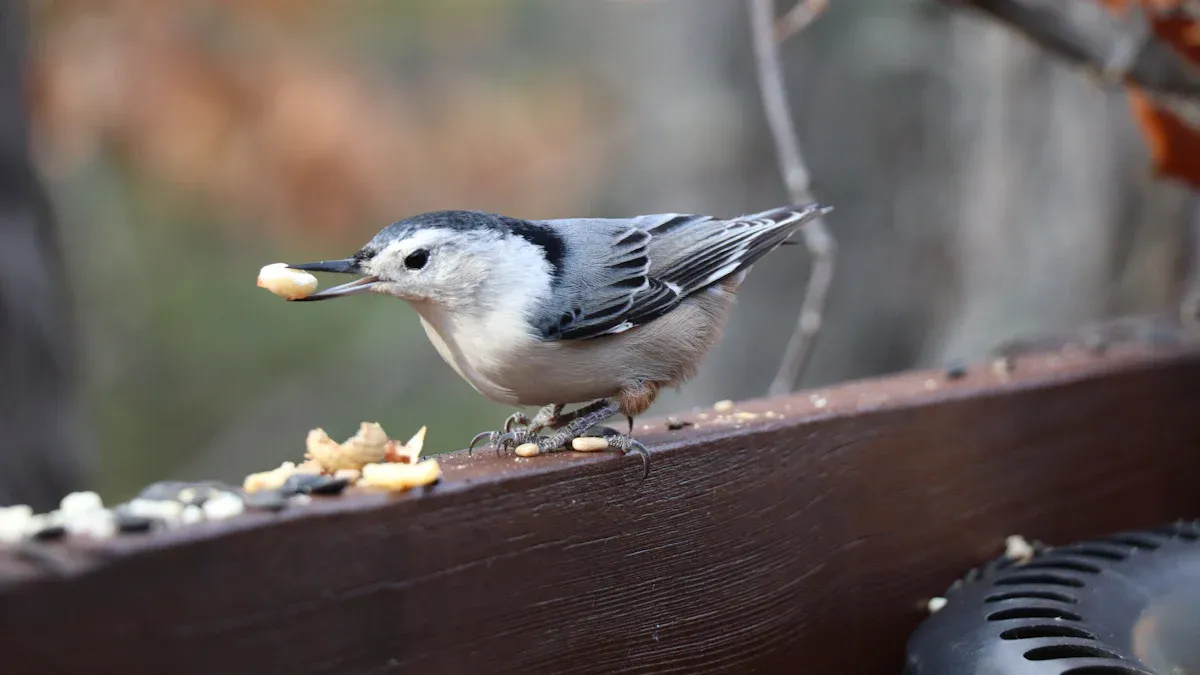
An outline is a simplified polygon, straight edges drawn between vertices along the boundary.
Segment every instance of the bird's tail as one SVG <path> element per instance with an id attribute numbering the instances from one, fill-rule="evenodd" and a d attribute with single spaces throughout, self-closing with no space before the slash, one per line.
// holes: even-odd
<path id="1" fill-rule="evenodd" d="M 778 245 L 783 246 L 795 245 L 799 243 L 791 238 L 803 225 L 815 219 L 823 216 L 833 211 L 833 207 L 822 205 L 815 202 L 802 206 L 792 205 L 775 208 L 755 214 L 743 216 L 740 220 L 767 220 L 775 222 L 784 221 L 799 215 L 789 227 L 788 236 Z"/>

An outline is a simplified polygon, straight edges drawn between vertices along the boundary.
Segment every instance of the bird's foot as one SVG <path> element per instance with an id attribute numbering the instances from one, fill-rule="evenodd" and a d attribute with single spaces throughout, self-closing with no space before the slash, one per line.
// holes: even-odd
<path id="1" fill-rule="evenodd" d="M 498 457 L 520 446 L 543 438 L 535 431 L 531 431 L 526 428 L 519 428 L 511 431 L 502 430 L 481 432 L 474 437 L 468 447 L 468 454 L 472 453 L 474 447 L 482 443 L 492 446 L 496 451 Z"/>
<path id="2" fill-rule="evenodd" d="M 635 453 L 643 459 L 643 479 L 649 474 L 649 452 L 643 444 L 626 434 L 622 434 L 609 427 L 595 426 L 587 433 L 578 435 L 567 429 L 548 436 L 538 436 L 531 438 L 523 438 L 515 434 L 513 438 L 500 438 L 501 443 L 515 443 L 514 448 L 527 443 L 536 445 L 538 452 L 532 454 L 541 454 L 571 450 L 583 452 L 593 452 L 612 448 L 620 450 L 625 454 Z"/>
<path id="3" fill-rule="evenodd" d="M 524 456 L 569 450 L 594 451 L 609 448 L 617 448 L 626 454 L 635 453 L 643 457 L 643 480 L 649 473 L 649 454 L 645 446 L 627 434 L 621 434 L 608 427 L 597 426 L 600 422 L 618 413 L 620 405 L 608 400 L 601 400 L 565 415 L 561 411 L 563 406 L 546 406 L 523 428 L 512 428 L 520 423 L 519 413 L 509 418 L 503 430 L 479 433 L 472 441 L 469 450 L 480 443 L 485 441 L 496 449 L 498 456 L 512 451 Z M 561 428 L 553 434 L 543 437 L 539 432 L 546 427 Z M 536 447 L 536 452 L 523 453 L 518 449 L 531 445 Z M 630 419 L 630 433 L 633 423 Z"/>
<path id="4" fill-rule="evenodd" d="M 643 465 L 643 471 L 642 480 L 648 477 L 650 466 L 650 455 L 648 449 L 640 442 L 628 435 L 616 434 L 605 438 L 608 440 L 609 447 L 617 448 L 627 455 L 631 453 L 637 454 L 641 457 Z"/>
<path id="5" fill-rule="evenodd" d="M 648 449 L 641 443 L 628 434 L 622 434 L 609 427 L 595 427 L 585 438 L 596 436 L 606 442 L 606 448 L 614 448 L 620 450 L 625 454 L 636 454 L 642 459 L 643 467 L 643 481 L 649 474 L 650 455 Z M 632 423 L 629 430 L 632 431 Z"/>
<path id="6" fill-rule="evenodd" d="M 586 452 L 591 452 L 614 448 L 620 450 L 625 454 L 636 453 L 642 458 L 644 480 L 649 474 L 649 452 L 643 444 L 626 434 L 622 434 L 611 428 L 596 424 L 616 412 L 611 406 L 605 406 L 589 414 L 583 415 L 554 434 L 529 438 L 499 439 L 502 441 L 530 443 L 536 445 L 538 454 L 571 450 Z"/>
<path id="7" fill-rule="evenodd" d="M 555 428 L 561 424 L 559 418 L 563 405 L 553 404 L 544 407 L 532 418 L 519 411 L 513 413 L 506 419 L 501 430 L 483 432 L 475 436 L 468 447 L 468 454 L 473 453 L 473 448 L 483 442 L 494 447 L 497 451 L 498 455 L 539 437 L 539 432 L 548 427 Z"/>

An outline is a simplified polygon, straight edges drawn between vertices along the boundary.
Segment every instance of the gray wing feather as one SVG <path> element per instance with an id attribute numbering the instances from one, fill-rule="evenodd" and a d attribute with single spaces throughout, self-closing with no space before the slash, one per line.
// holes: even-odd
<path id="1" fill-rule="evenodd" d="M 602 263 L 594 268 L 604 272 L 577 289 L 569 309 L 543 330 L 544 337 L 551 339 L 585 339 L 619 333 L 664 315 L 689 296 L 744 270 L 783 242 L 805 223 L 828 212 L 830 208 L 814 205 L 800 207 L 786 207 L 728 220 L 699 215 L 663 214 L 644 216 L 623 221 L 630 227 L 620 229 Z M 591 242 L 596 250 L 603 247 L 596 242 Z"/>

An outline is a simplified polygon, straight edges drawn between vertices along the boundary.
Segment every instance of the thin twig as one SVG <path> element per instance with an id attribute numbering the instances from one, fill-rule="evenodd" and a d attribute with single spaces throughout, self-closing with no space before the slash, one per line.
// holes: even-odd
<path id="1" fill-rule="evenodd" d="M 804 163 L 785 89 L 774 20 L 774 0 L 747 0 L 760 90 L 768 124 L 775 143 L 780 170 L 793 204 L 799 205 L 813 202 L 808 171 Z M 826 228 L 823 218 L 817 218 L 800 229 L 812 259 L 812 267 L 801 311 L 777 373 L 769 389 L 771 395 L 791 392 L 802 373 L 821 327 L 827 296 L 833 277 L 837 244 Z M 801 4 L 823 8 L 825 3 L 820 0 L 801 0 Z"/>

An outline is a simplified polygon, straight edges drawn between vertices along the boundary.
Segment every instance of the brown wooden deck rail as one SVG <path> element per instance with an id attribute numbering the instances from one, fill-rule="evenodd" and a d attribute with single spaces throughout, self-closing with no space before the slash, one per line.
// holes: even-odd
<path id="1" fill-rule="evenodd" d="M 446 457 L 444 482 L 415 494 L 394 497 L 348 493 L 276 515 L 259 514 L 152 535 L 126 535 L 102 545 L 59 544 L 0 558 L 0 672 L 16 674 L 200 673 L 213 674 L 749 672 L 869 674 L 898 673 L 907 636 L 923 615 L 921 604 L 969 568 L 999 553 L 1004 536 L 1015 532 L 1051 543 L 1198 515 L 1200 499 L 1200 354 L 1129 347 L 1094 353 L 1023 356 L 1010 374 L 979 364 L 958 380 L 942 372 L 919 372 L 740 405 L 737 410 L 775 415 L 707 422 L 680 431 L 640 432 L 652 440 L 652 474 L 642 483 L 637 458 L 575 453 L 524 460 L 496 458 L 490 451 Z"/>

